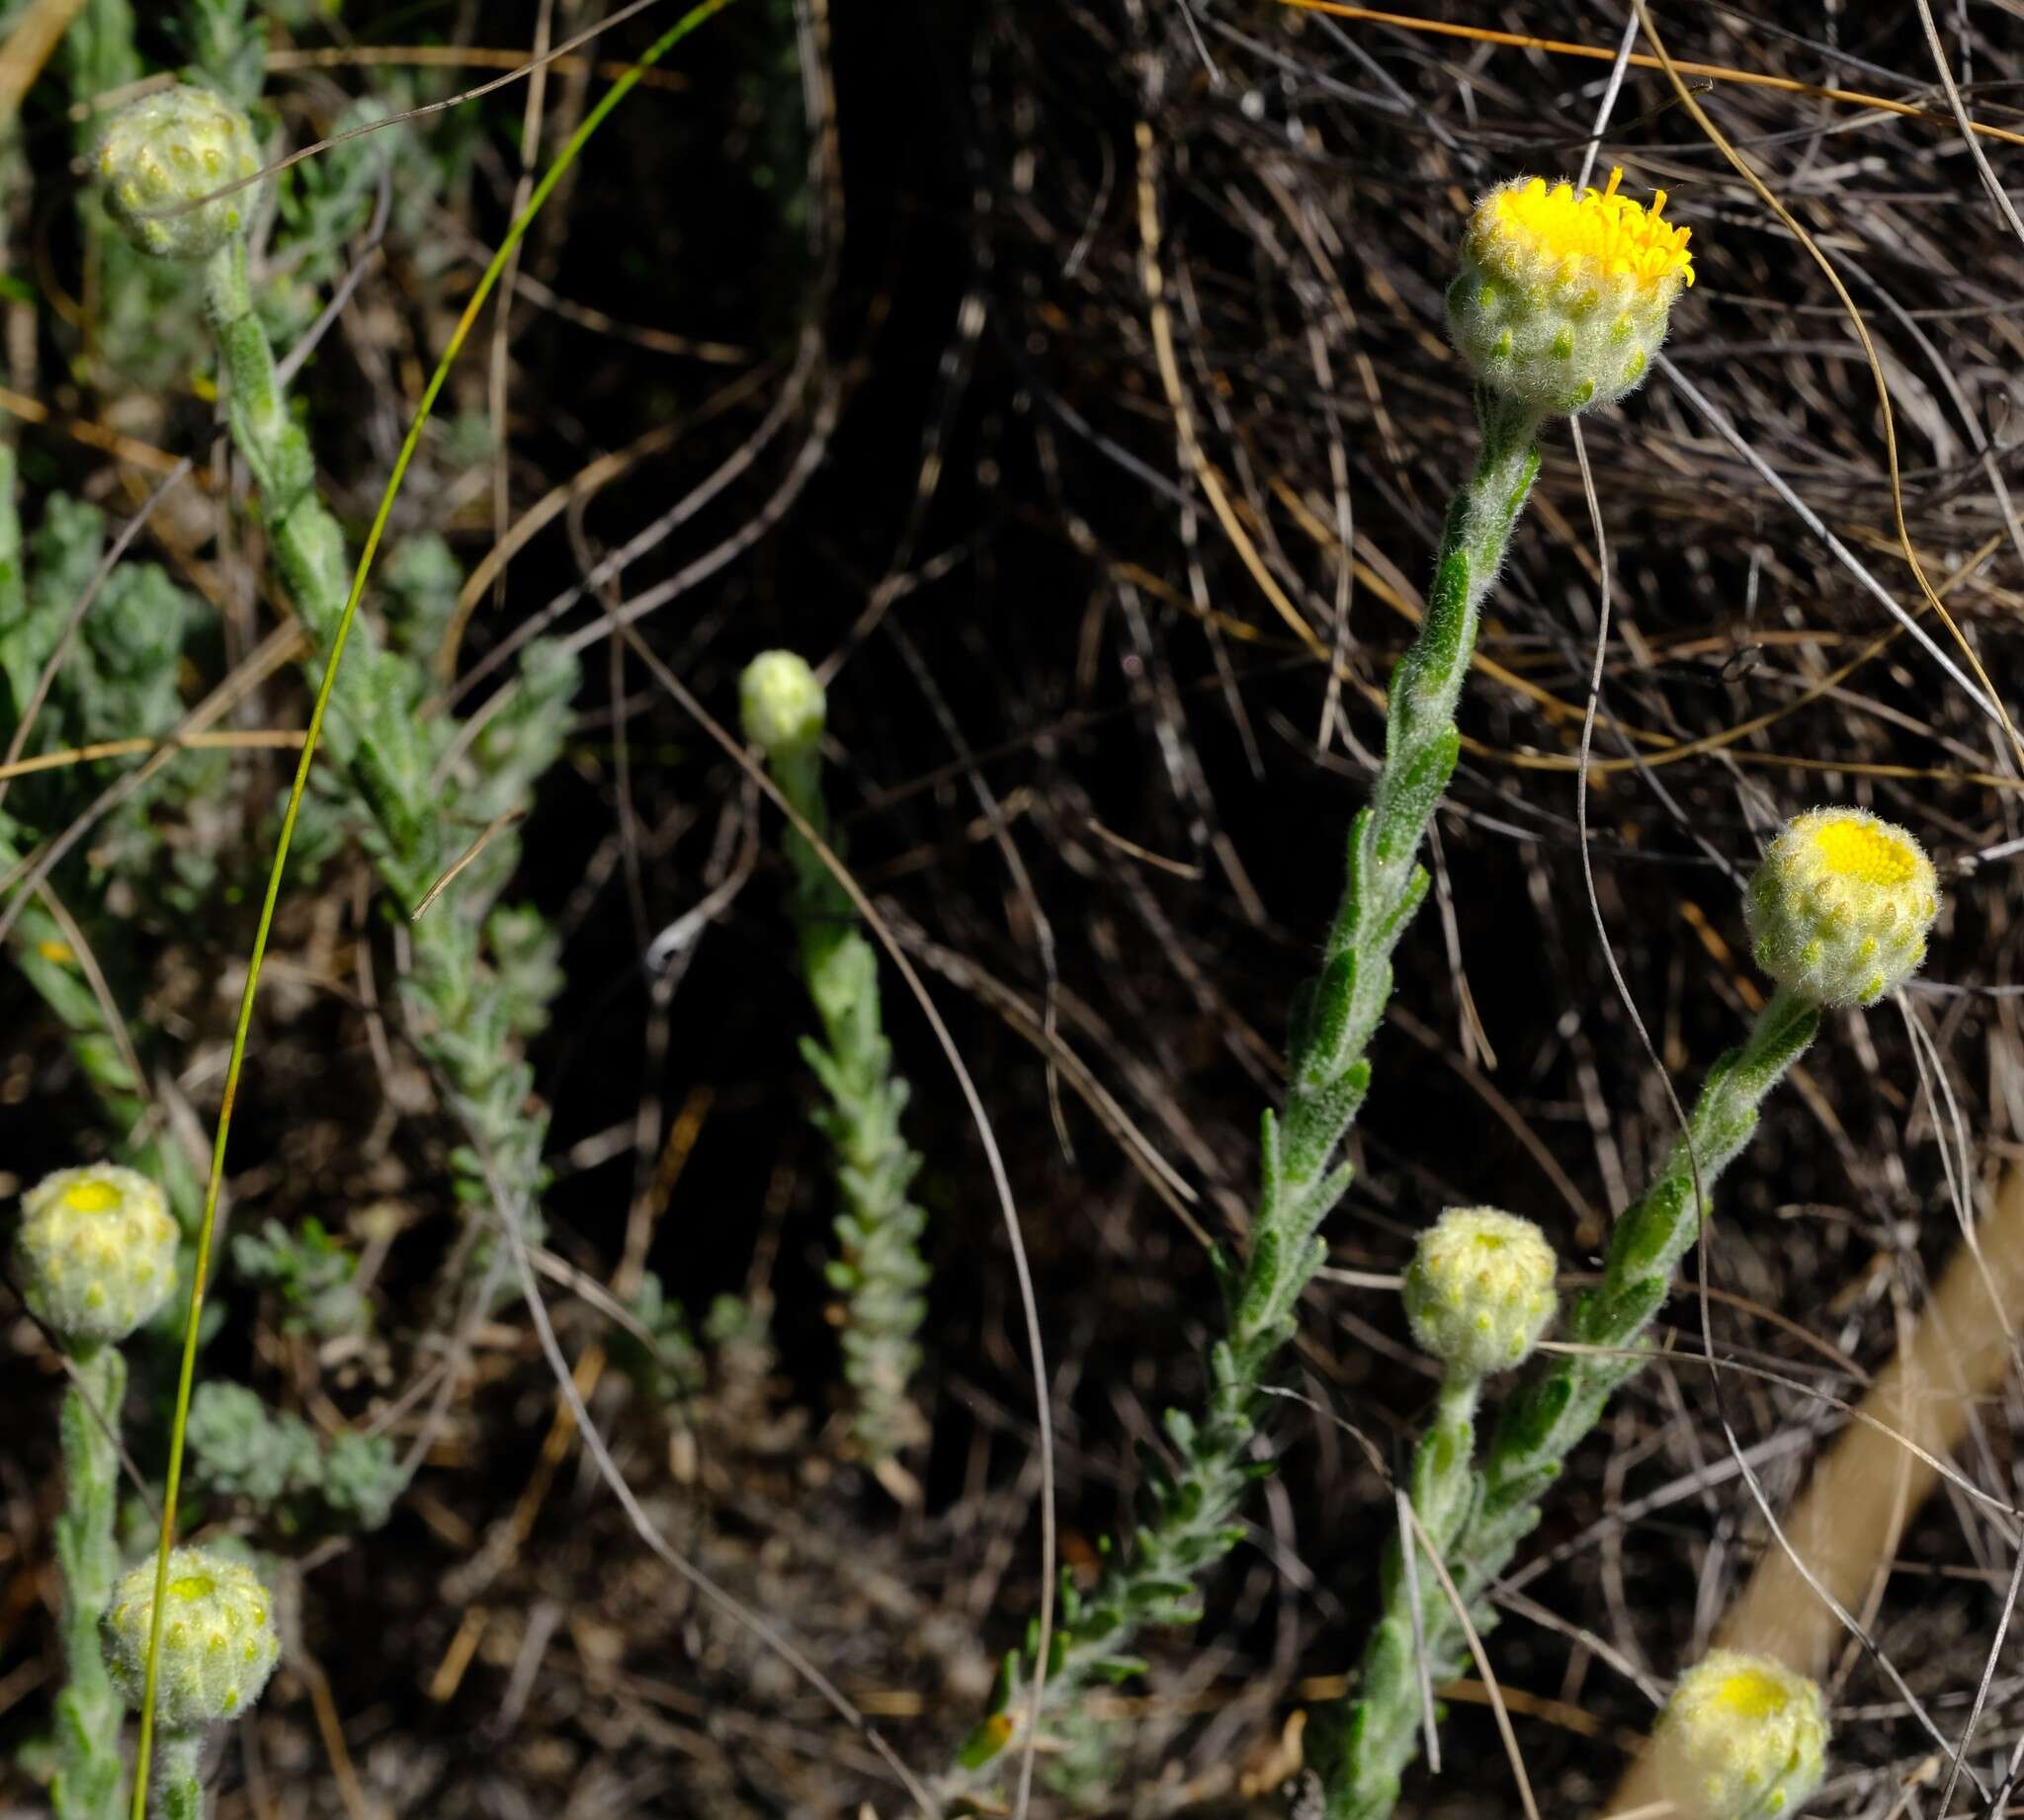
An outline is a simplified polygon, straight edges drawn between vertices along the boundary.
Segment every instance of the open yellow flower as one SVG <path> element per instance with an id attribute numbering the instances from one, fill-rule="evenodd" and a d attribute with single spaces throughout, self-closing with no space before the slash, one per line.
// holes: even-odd
<path id="1" fill-rule="evenodd" d="M 1620 167 L 1602 190 L 1534 178 L 1513 180 L 1485 194 L 1472 215 L 1462 250 L 1462 271 L 1448 293 L 1449 324 L 1458 349 L 1486 386 L 1549 412 L 1570 412 L 1618 400 L 1641 380 L 1665 335 L 1670 308 L 1694 276 L 1688 229 L 1664 218 L 1666 193 L 1659 190 L 1648 207 L 1619 191 Z"/>

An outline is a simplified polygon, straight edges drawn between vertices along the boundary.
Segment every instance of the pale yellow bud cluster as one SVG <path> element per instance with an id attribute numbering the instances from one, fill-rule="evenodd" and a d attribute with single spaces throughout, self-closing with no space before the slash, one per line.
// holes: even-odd
<path id="1" fill-rule="evenodd" d="M 176 1285 L 177 1229 L 158 1186 L 132 1170 L 113 1165 L 63 1169 L 45 1178 L 22 1198 L 23 1220 L 14 1245 L 24 1293 L 31 1310 L 67 1341 L 91 1344 L 122 1342 L 156 1312 Z"/>
<path id="2" fill-rule="evenodd" d="M 1769 1820 L 1792 1813 L 1810 1797 L 1822 1779 L 1829 1729 L 1820 1691 L 1813 1682 L 1771 1659 L 1717 1649 L 1682 1677 L 1653 1736 L 1659 1787 L 1685 1820 Z"/>
<path id="3" fill-rule="evenodd" d="M 260 1696 L 276 1665 L 280 1651 L 269 1593 L 250 1569 L 203 1547 L 173 1549 L 169 1558 L 156 1685 L 156 1722 L 167 1731 L 183 1731 L 218 1723 L 242 1712 Z M 144 1696 L 145 1666 L 155 1602 L 156 1562 L 152 1557 L 121 1579 L 100 1624 L 108 1670 L 128 1704 L 138 1708 Z"/>
<path id="4" fill-rule="evenodd" d="M 1476 205 L 1464 240 L 1460 274 L 1448 292 L 1449 323 L 1456 346 L 1484 385 L 1544 413 L 1572 412 L 1618 400 L 1642 379 L 1665 336 L 1670 307 L 1694 278 L 1688 229 L 1664 220 L 1665 192 L 1657 192 L 1649 208 L 1618 191 L 1620 168 L 1601 191 L 1534 178 L 1513 180 L 1491 191 Z"/>
<path id="5" fill-rule="evenodd" d="M 1794 817 L 1774 841 L 1749 888 L 1747 914 L 1757 963 L 1773 980 L 1823 1007 L 1874 1004 L 1918 970 L 1938 906 L 1937 874 L 1914 836 L 1861 808 L 1822 808 Z"/>
<path id="6" fill-rule="evenodd" d="M 1554 1315 L 1557 1260 L 1550 1244 L 1534 1222 L 1491 1207 L 1450 1208 L 1422 1234 L 1404 1281 L 1404 1305 L 1416 1344 L 1460 1378 L 1478 1378 L 1516 1365 L 1531 1354 Z"/>
<path id="7" fill-rule="evenodd" d="M 826 695 L 822 683 L 804 659 L 790 650 L 768 650 L 749 662 L 740 680 L 741 720 L 747 737 L 770 756 L 784 750 L 811 746 L 822 732 L 826 715 Z"/>
<path id="8" fill-rule="evenodd" d="M 207 202 L 218 191 L 255 175 L 263 165 L 246 114 L 208 88 L 179 85 L 139 98 L 115 116 L 99 148 L 98 168 L 109 212 L 138 248 L 155 257 L 204 260 L 245 229 L 260 194 L 252 184 Z"/>

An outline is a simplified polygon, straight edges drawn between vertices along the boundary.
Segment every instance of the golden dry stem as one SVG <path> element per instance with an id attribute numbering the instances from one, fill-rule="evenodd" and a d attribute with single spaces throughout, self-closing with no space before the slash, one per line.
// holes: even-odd
<path id="1" fill-rule="evenodd" d="M 84 0 L 35 0 L 0 48 L 0 124 L 11 122 L 18 113 L 21 102 L 82 6 Z"/>

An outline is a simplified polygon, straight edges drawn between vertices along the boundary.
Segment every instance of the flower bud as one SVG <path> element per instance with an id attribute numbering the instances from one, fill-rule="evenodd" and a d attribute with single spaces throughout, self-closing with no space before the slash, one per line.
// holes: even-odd
<path id="1" fill-rule="evenodd" d="M 92 1344 L 122 1342 L 156 1312 L 175 1287 L 177 1231 L 158 1186 L 129 1168 L 101 1166 L 60 1170 L 48 1176 L 22 1198 L 23 1220 L 14 1246 L 26 1299 L 33 1312 L 68 1341 Z"/>
<path id="2" fill-rule="evenodd" d="M 156 1721 L 171 1733 L 211 1725 L 238 1715 L 257 1699 L 275 1668 L 280 1651 L 268 1592 L 250 1568 L 204 1548 L 182 1547 L 170 1552 L 156 1685 Z M 108 1671 L 127 1703 L 137 1708 L 143 1696 L 146 1659 L 154 1606 L 156 1563 L 151 1557 L 120 1579 L 100 1625 Z"/>
<path id="3" fill-rule="evenodd" d="M 157 257 L 202 261 L 244 230 L 260 193 L 257 185 L 239 189 L 183 212 L 170 212 L 257 173 L 263 162 L 246 114 L 211 90 L 180 84 L 135 100 L 114 117 L 99 149 L 98 164 L 108 210 L 140 251 Z"/>
<path id="4" fill-rule="evenodd" d="M 785 750 L 812 745 L 823 729 L 826 712 L 826 691 L 810 666 L 800 655 L 783 649 L 761 653 L 747 665 L 740 682 L 741 716 L 746 737 L 771 756 Z"/>
<path id="5" fill-rule="evenodd" d="M 1474 211 L 1461 250 L 1461 272 L 1448 292 L 1449 325 L 1457 349 L 1485 386 L 1545 413 L 1566 413 L 1619 400 L 1641 380 L 1664 338 L 1670 307 L 1694 277 L 1687 229 L 1664 220 L 1665 192 L 1658 191 L 1649 209 L 1617 190 L 1623 172 L 1617 168 L 1602 191 L 1533 178 L 1513 180 L 1485 194 Z"/>
<path id="6" fill-rule="evenodd" d="M 1765 1820 L 1792 1813 L 1808 1799 L 1822 1779 L 1828 1728 L 1821 1693 L 1813 1682 L 1771 1659 L 1717 1649 L 1682 1677 L 1655 1729 L 1654 1746 L 1658 1785 L 1685 1820 Z"/>
<path id="7" fill-rule="evenodd" d="M 1926 939 L 1938 909 L 1937 873 L 1916 840 L 1908 832 L 1859 808 L 1822 808 L 1792 819 L 1774 840 L 1748 889 L 1747 918 L 1757 963 L 1776 982 L 1822 1006 L 1873 1005 L 1914 973 L 1925 956 Z"/>
<path id="8" fill-rule="evenodd" d="M 1413 1337 L 1421 1349 L 1461 1378 L 1478 1378 L 1516 1365 L 1532 1353 L 1555 1311 L 1556 1255 L 1535 1223 L 1492 1207 L 1447 1209 L 1422 1235 L 1404 1280 L 1403 1298 Z"/>

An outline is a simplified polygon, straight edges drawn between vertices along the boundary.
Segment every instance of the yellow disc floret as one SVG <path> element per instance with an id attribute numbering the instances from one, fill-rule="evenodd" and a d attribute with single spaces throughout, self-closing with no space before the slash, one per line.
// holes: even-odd
<path id="1" fill-rule="evenodd" d="M 1688 229 L 1664 219 L 1665 193 L 1659 190 L 1648 207 L 1619 191 L 1620 168 L 1602 190 L 1536 178 L 1513 180 L 1482 197 L 1472 216 L 1462 251 L 1462 270 L 1448 295 L 1450 325 L 1457 347 L 1485 385 L 1545 412 L 1570 412 L 1619 399 L 1642 379 L 1665 335 L 1669 308 L 1694 279 Z"/>
<path id="2" fill-rule="evenodd" d="M 91 1345 L 125 1340 L 162 1305 L 175 1286 L 177 1231 L 158 1186 L 132 1170 L 112 1166 L 63 1169 L 45 1178 L 22 1198 L 23 1217 L 15 1248 L 24 1292 L 30 1308 L 69 1343 Z"/>
<path id="3" fill-rule="evenodd" d="M 1870 1005 L 1899 985 L 1921 965 L 1938 905 L 1937 873 L 1909 832 L 1856 808 L 1821 808 L 1795 817 L 1775 839 L 1749 888 L 1748 917 L 1757 962 L 1773 979 L 1823 1006 Z"/>
<path id="4" fill-rule="evenodd" d="M 1550 187 L 1539 177 L 1492 192 L 1472 230 L 1510 266 L 1543 262 L 1556 267 L 1561 283 L 1595 290 L 1619 286 L 1653 298 L 1678 282 L 1692 285 L 1692 259 L 1686 248 L 1692 230 L 1663 219 L 1667 193 L 1658 190 L 1648 208 L 1618 190 L 1623 171 L 1617 166 L 1603 190 L 1586 187 L 1577 195 L 1565 181 Z"/>
<path id="5" fill-rule="evenodd" d="M 1460 1378 L 1477 1378 L 1516 1365 L 1532 1353 L 1555 1311 L 1556 1257 L 1549 1242 L 1535 1223 L 1492 1207 L 1450 1208 L 1422 1234 L 1404 1281 L 1404 1305 L 1416 1344 Z"/>
<path id="6" fill-rule="evenodd" d="M 271 1596 L 250 1568 L 207 1548 L 186 1547 L 173 1550 L 169 1557 L 155 1694 L 156 1722 L 167 1731 L 185 1731 L 221 1722 L 246 1710 L 262 1693 L 277 1663 L 280 1647 L 273 1620 Z M 107 1668 L 127 1704 L 137 1707 L 143 1698 L 146 1657 L 155 1602 L 156 1562 L 151 1556 L 121 1579 L 100 1623 Z"/>
<path id="7" fill-rule="evenodd" d="M 1769 1820 L 1794 1813 L 1816 1788 L 1823 1775 L 1828 1729 L 1821 1694 L 1813 1682 L 1771 1659 L 1718 1649 L 1682 1677 L 1659 1721 L 1654 1740 L 1659 1786 L 1685 1820 Z"/>

